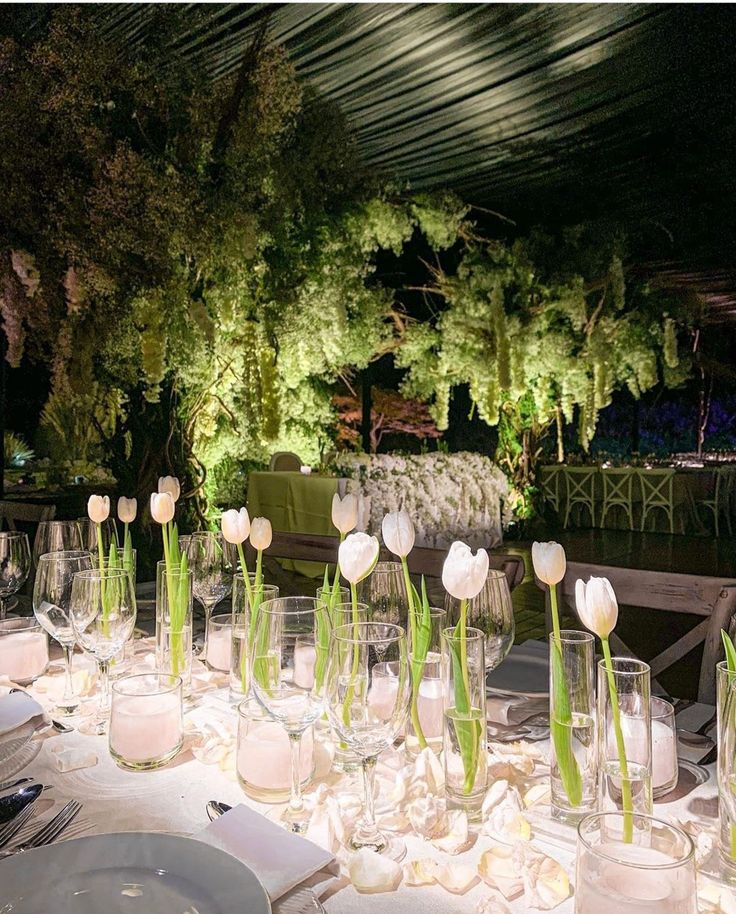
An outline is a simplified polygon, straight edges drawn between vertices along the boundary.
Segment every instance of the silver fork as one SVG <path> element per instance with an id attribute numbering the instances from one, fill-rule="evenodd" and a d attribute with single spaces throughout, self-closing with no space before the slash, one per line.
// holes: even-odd
<path id="1" fill-rule="evenodd" d="M 0 848 L 8 843 L 21 829 L 30 818 L 34 811 L 33 804 L 29 804 L 13 819 L 4 825 L 0 830 Z"/>
<path id="2" fill-rule="evenodd" d="M 82 808 L 82 804 L 77 801 L 69 801 L 59 813 L 29 839 L 22 844 L 7 851 L 0 852 L 0 859 L 37 847 L 52 843 L 68 826 L 78 814 Z"/>

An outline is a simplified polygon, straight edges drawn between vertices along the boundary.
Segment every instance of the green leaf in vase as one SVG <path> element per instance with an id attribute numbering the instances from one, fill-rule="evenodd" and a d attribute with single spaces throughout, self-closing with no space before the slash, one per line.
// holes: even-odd
<path id="1" fill-rule="evenodd" d="M 553 706 L 550 721 L 550 730 L 555 750 L 560 777 L 569 802 L 574 808 L 582 803 L 582 779 L 572 746 L 572 717 L 560 646 L 554 636 L 552 640 L 553 647 L 552 652 Z"/>
<path id="2" fill-rule="evenodd" d="M 463 793 L 471 794 L 475 782 L 478 763 L 478 750 L 480 741 L 481 725 L 480 721 L 471 719 L 464 720 L 453 717 L 453 724 L 455 731 L 463 765 L 464 777 Z M 460 653 L 460 642 L 456 639 L 450 639 L 450 648 L 453 670 L 455 710 L 457 714 L 469 717 L 471 710 L 469 697 L 466 689 L 462 663 Z"/>

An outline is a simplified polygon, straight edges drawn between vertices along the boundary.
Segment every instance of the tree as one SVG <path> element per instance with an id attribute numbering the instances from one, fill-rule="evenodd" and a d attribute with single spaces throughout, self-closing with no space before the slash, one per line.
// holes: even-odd
<path id="1" fill-rule="evenodd" d="M 406 398 L 396 391 L 373 388 L 371 400 L 370 448 L 371 453 L 377 453 L 384 435 L 389 434 L 402 434 L 415 437 L 422 441 L 441 438 L 442 434 L 431 417 L 426 403 Z M 362 419 L 362 404 L 354 394 L 343 395 L 333 397 L 338 419 L 337 442 L 356 447 L 360 441 L 360 431 Z"/>

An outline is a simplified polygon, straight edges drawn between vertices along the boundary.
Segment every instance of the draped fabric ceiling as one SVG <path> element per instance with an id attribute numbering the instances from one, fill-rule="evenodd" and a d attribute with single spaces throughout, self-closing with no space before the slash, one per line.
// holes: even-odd
<path id="1" fill-rule="evenodd" d="M 719 5 L 627 4 L 211 4 L 175 44 L 217 79 L 235 72 L 254 32 L 267 16 L 269 38 L 286 46 L 300 74 L 340 104 L 354 127 L 366 161 L 407 181 L 415 188 L 453 187 L 467 202 L 505 213 L 523 228 L 536 222 L 557 223 L 607 216 L 652 229 L 671 256 L 651 265 L 663 283 L 690 288 L 708 301 L 712 318 L 736 317 L 736 243 L 733 232 L 736 59 L 733 48 L 736 7 Z M 132 43 L 146 30 L 149 4 L 112 4 L 93 8 L 111 42 Z"/>

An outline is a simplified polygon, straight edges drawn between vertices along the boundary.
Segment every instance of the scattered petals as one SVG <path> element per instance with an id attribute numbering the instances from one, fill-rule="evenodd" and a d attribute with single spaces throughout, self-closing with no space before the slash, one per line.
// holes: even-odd
<path id="1" fill-rule="evenodd" d="M 481 855 L 478 865 L 478 873 L 481 879 L 488 885 L 501 892 L 506 899 L 515 898 L 523 892 L 524 884 L 519 871 L 514 862 L 512 848 L 506 847 L 492 847 Z"/>
<path id="2" fill-rule="evenodd" d="M 479 900 L 476 906 L 476 914 L 512 914 L 507 905 L 498 898 L 494 896 L 488 896 Z"/>
<path id="3" fill-rule="evenodd" d="M 407 814 L 412 827 L 417 834 L 428 839 L 440 837 L 448 832 L 448 825 L 444 801 L 431 795 L 420 797 L 410 803 L 407 809 Z"/>
<path id="4" fill-rule="evenodd" d="M 538 804 L 549 803 L 551 799 L 551 795 L 549 781 L 545 781 L 534 785 L 527 790 L 523 798 L 525 808 L 530 808 Z"/>
<path id="5" fill-rule="evenodd" d="M 452 810 L 447 813 L 449 829 L 443 837 L 431 840 L 434 847 L 451 855 L 455 855 L 467 849 L 474 843 L 476 836 L 469 832 L 467 813 L 463 810 Z"/>
<path id="6" fill-rule="evenodd" d="M 368 848 L 363 848 L 351 856 L 347 865 L 349 877 L 356 891 L 362 894 L 368 894 L 395 891 L 402 877 L 402 870 L 400 865 L 394 861 Z"/>
<path id="7" fill-rule="evenodd" d="M 518 843 L 513 850 L 513 861 L 521 873 L 523 882 L 525 901 L 531 907 L 543 910 L 551 910 L 568 898 L 570 894 L 569 878 L 563 867 L 555 860 L 528 844 Z"/>
<path id="8" fill-rule="evenodd" d="M 711 882 L 704 882 L 699 873 L 698 880 L 698 907 L 700 914 L 736 914 L 736 898 L 732 890 L 728 887 Z"/>

